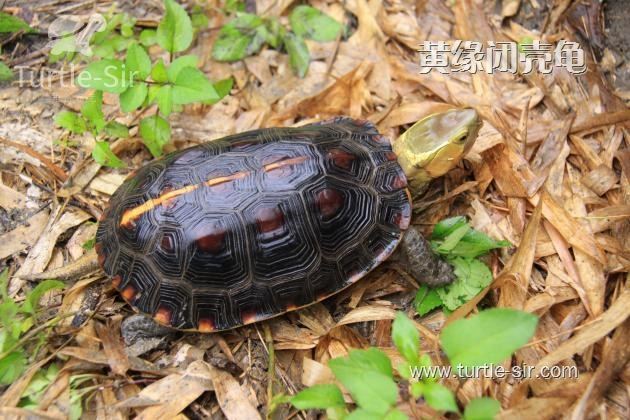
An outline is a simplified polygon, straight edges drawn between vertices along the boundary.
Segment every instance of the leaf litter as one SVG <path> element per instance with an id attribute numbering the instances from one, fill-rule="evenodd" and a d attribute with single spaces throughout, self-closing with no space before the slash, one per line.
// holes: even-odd
<path id="1" fill-rule="evenodd" d="M 232 63 L 213 61 L 210 56 L 218 31 L 204 31 L 192 48 L 204 73 L 214 81 L 234 77 L 232 94 L 213 106 L 186 105 L 185 112 L 174 116 L 167 151 L 259 127 L 298 125 L 340 114 L 372 120 L 383 134 L 394 137 L 426 112 L 450 105 L 475 107 L 485 121 L 478 141 L 461 167 L 432 184 L 427 194 L 415 202 L 414 223 L 430 234 L 433 226 L 447 217 L 467 216 L 473 230 L 484 233 L 494 243 L 515 245 L 494 250 L 483 260 L 488 269 L 470 291 L 467 283 L 457 302 L 435 291 L 428 306 L 416 303 L 417 282 L 401 273 L 394 261 L 386 263 L 346 291 L 319 304 L 268 321 L 276 361 L 269 375 L 269 347 L 255 325 L 215 335 L 181 334 L 139 356 L 129 354 L 120 336 L 120 319 L 131 313 L 109 286 L 101 286 L 97 301 L 84 311 L 84 320 L 78 327 L 65 320 L 45 331 L 44 341 L 26 340 L 28 365 L 15 381 L 1 390 L 0 413 L 9 417 L 32 414 L 45 418 L 68 418 L 82 412 L 101 418 L 209 417 L 254 418 L 269 414 L 269 393 L 293 395 L 305 386 L 335 382 L 327 361 L 351 354 L 352 349 L 377 346 L 395 361 L 402 360 L 389 336 L 398 310 L 421 313 L 412 322 L 434 364 L 445 364 L 438 338 L 442 329 L 488 307 L 524 309 L 540 318 L 532 340 L 503 364 L 508 367 L 525 362 L 531 366 L 576 366 L 581 374 L 577 379 L 512 378 L 507 382 L 484 377 L 442 381 L 455 392 L 461 406 L 479 397 L 492 397 L 501 402 L 500 418 L 525 417 L 554 418 L 564 411 L 574 418 L 586 418 L 595 410 L 608 417 L 628 418 L 630 401 L 627 391 L 629 291 L 630 173 L 628 90 L 616 89 L 589 52 L 601 46 L 581 37 L 573 15 L 590 12 L 551 2 L 505 1 L 498 10 L 476 1 L 350 1 L 310 3 L 350 29 L 348 36 L 320 43 L 306 40 L 312 58 L 304 79 L 295 75 L 289 57 L 265 45 L 258 54 Z M 55 143 L 66 134 L 54 126 L 52 109 L 79 111 L 78 100 L 88 98 L 87 91 L 55 85 L 34 89 L 9 83 L 0 89 L 1 211 L 19 214 L 16 220 L 1 218 L 0 258 L 10 275 L 8 294 L 22 303 L 36 284 L 20 277 L 71 262 L 87 251 L 69 239 L 97 219 L 106 201 L 128 173 L 151 159 L 151 154 L 141 147 L 133 119 L 130 139 L 118 139 L 111 148 L 127 166 L 116 171 L 89 161 L 91 142 L 82 136 L 74 149 Z M 551 74 L 418 74 L 416 47 L 425 40 L 520 40 L 541 38 L 581 40 L 590 70 L 577 78 L 558 68 Z M 34 315 L 41 324 L 50 321 L 58 311 L 79 312 L 96 277 L 64 289 L 61 307 L 50 290 Z M 61 13 L 63 2 L 34 2 L 28 6 L 10 0 L 4 9 L 47 27 L 46 13 Z M 293 1 L 254 1 L 258 14 L 288 23 Z M 393 404 L 410 417 L 441 415 L 418 400 L 411 407 L 399 397 Z M 161 11 L 158 2 L 146 2 L 142 24 L 156 29 Z M 206 13 L 210 28 L 220 28 L 226 21 L 219 3 L 211 1 Z M 523 10 L 547 11 L 549 18 L 543 36 Z M 305 412 L 278 406 L 274 415 L 306 418 Z M 41 68 L 46 61 L 37 55 L 20 61 L 31 68 Z M 104 94 L 104 113 L 114 113 L 112 98 Z M 314 12 L 302 11 L 325 25 L 337 26 Z M 204 355 L 200 360 L 179 359 L 179 353 Z M 242 374 L 221 369 L 233 362 Z M 438 310 L 438 299 L 453 313 Z"/>

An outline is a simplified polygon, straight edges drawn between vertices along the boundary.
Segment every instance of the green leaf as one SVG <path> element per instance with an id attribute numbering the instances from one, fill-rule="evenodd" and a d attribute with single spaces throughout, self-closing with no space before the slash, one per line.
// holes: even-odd
<path id="1" fill-rule="evenodd" d="M 69 131 L 72 133 L 81 134 L 85 132 L 87 128 L 85 121 L 79 114 L 69 111 L 63 111 L 59 112 L 55 117 L 54 124 Z"/>
<path id="2" fill-rule="evenodd" d="M 446 254 L 450 252 L 471 229 L 471 228 L 468 224 L 464 224 L 451 232 L 451 233 L 444 238 L 444 240 L 439 243 L 437 250 L 440 253 Z"/>
<path id="3" fill-rule="evenodd" d="M 12 383 L 20 377 L 26 368 L 26 359 L 24 354 L 20 351 L 14 351 L 0 360 L 0 384 L 4 385 L 8 385 Z"/>
<path id="4" fill-rule="evenodd" d="M 456 278 L 453 283 L 434 289 L 444 306 L 450 310 L 454 310 L 470 300 L 492 282 L 492 275 L 490 270 L 484 263 L 477 259 L 456 257 L 447 260 L 454 268 L 454 273 Z"/>
<path id="5" fill-rule="evenodd" d="M 156 30 L 150 29 L 145 29 L 140 32 L 140 34 L 139 39 L 141 44 L 147 47 L 154 45 L 157 43 L 157 34 Z"/>
<path id="6" fill-rule="evenodd" d="M 165 85 L 160 87 L 156 95 L 157 102 L 160 113 L 167 117 L 172 111 L 173 106 L 172 87 L 171 85 Z"/>
<path id="7" fill-rule="evenodd" d="M 95 242 L 95 238 L 90 238 L 92 239 L 89 239 L 82 244 L 81 247 L 86 250 L 90 250 L 94 248 Z"/>
<path id="8" fill-rule="evenodd" d="M 258 16 L 254 14 L 248 13 L 238 13 L 236 18 L 229 22 L 228 25 L 242 30 L 253 30 L 260 26 L 264 23 L 263 19 Z"/>
<path id="9" fill-rule="evenodd" d="M 208 27 L 209 23 L 209 20 L 204 11 L 202 7 L 195 6 L 191 15 L 191 20 L 192 24 L 195 29 L 200 29 Z"/>
<path id="10" fill-rule="evenodd" d="M 112 93 L 122 93 L 128 88 L 128 82 L 125 77 L 124 65 L 122 61 L 115 59 L 103 59 L 89 64 L 79 75 L 77 80 L 78 85 L 85 88 L 91 88 Z"/>
<path id="11" fill-rule="evenodd" d="M 442 240 L 448 235 L 457 229 L 463 226 L 466 226 L 467 224 L 466 218 L 462 216 L 457 216 L 442 220 L 435 225 L 431 236 L 431 240 Z"/>
<path id="12" fill-rule="evenodd" d="M 2 338 L 2 345 L 1 350 L 4 351 L 16 342 L 19 337 L 21 332 L 19 324 L 16 320 L 16 316 L 20 308 L 13 300 L 10 299 L 0 303 L 0 320 L 3 327 L 6 331 L 0 331 L 0 333 L 7 333 Z"/>
<path id="13" fill-rule="evenodd" d="M 119 159 L 113 152 L 110 148 L 109 142 L 105 141 L 97 141 L 92 152 L 92 156 L 95 161 L 100 164 L 106 166 L 116 168 L 124 167 L 125 166 L 124 162 Z"/>
<path id="14" fill-rule="evenodd" d="M 144 101 L 147 95 L 148 88 L 146 83 L 142 82 L 136 82 L 124 92 L 120 94 L 119 98 L 120 106 L 122 111 L 128 113 L 133 111 L 140 107 Z"/>
<path id="15" fill-rule="evenodd" d="M 455 398 L 451 390 L 444 386 L 438 383 L 424 383 L 422 389 L 424 398 L 429 406 L 436 410 L 441 411 L 459 412 Z"/>
<path id="16" fill-rule="evenodd" d="M 212 58 L 218 61 L 231 62 L 240 60 L 246 57 L 248 47 L 253 39 L 253 36 L 244 34 L 233 26 L 227 26 L 222 27 L 212 49 Z"/>
<path id="17" fill-rule="evenodd" d="M 478 231 L 471 229 L 464 217 L 460 216 L 446 219 L 440 222 L 436 225 L 432 234 L 431 240 L 433 248 L 438 252 L 450 256 L 460 256 L 473 258 L 484 254 L 493 249 L 512 245 L 507 241 L 497 241 Z"/>
<path id="18" fill-rule="evenodd" d="M 289 17 L 291 27 L 296 35 L 322 42 L 335 41 L 339 33 L 343 31 L 343 26 L 334 19 L 319 10 L 307 5 L 301 5 L 294 8 Z"/>
<path id="19" fill-rule="evenodd" d="M 299 410 L 314 409 L 324 409 L 332 407 L 345 407 L 343 396 L 339 388 L 333 384 L 323 384 L 312 386 L 303 390 L 290 399 L 291 404 Z"/>
<path id="20" fill-rule="evenodd" d="M 414 365 L 418 363 L 420 339 L 419 334 L 412 321 L 402 312 L 397 312 L 396 317 L 392 325 L 392 339 L 396 347 L 401 354 L 406 359 L 409 364 Z"/>
<path id="21" fill-rule="evenodd" d="M 342 418 L 345 420 L 383 420 L 385 414 L 381 413 L 374 413 L 362 408 L 357 408 L 348 415 Z"/>
<path id="22" fill-rule="evenodd" d="M 237 12 L 241 12 L 245 11 L 245 4 L 243 1 L 237 0 L 226 0 L 224 8 L 225 11 L 229 13 Z"/>
<path id="23" fill-rule="evenodd" d="M 98 45 L 94 47 L 93 48 L 93 55 L 100 58 L 107 59 L 111 59 L 115 58 L 116 54 L 116 52 L 114 48 L 111 44 L 104 44 L 102 45 Z"/>
<path id="24" fill-rule="evenodd" d="M 454 256 L 470 257 L 471 258 L 486 254 L 490 250 L 498 248 L 511 246 L 511 242 L 502 240 L 497 241 L 489 237 L 484 233 L 474 230 L 470 230 L 450 252 L 449 255 Z"/>
<path id="25" fill-rule="evenodd" d="M 496 308 L 484 311 L 465 319 L 460 319 L 445 327 L 440 336 L 441 344 L 453 367 L 461 366 L 466 367 L 483 366 L 489 364 L 500 363 L 512 355 L 512 353 L 528 342 L 535 332 L 538 321 L 537 317 L 532 314 L 516 310 L 504 308 Z"/>
<path id="26" fill-rule="evenodd" d="M 421 316 L 424 316 L 432 310 L 442 305 L 443 303 L 440 297 L 435 289 L 429 289 L 427 285 L 422 285 L 418 290 L 414 302 L 417 313 Z"/>
<path id="27" fill-rule="evenodd" d="M 35 408 L 36 408 L 45 390 L 56 377 L 59 372 L 59 367 L 55 363 L 51 363 L 48 368 L 37 371 L 22 394 L 22 399 L 19 404 L 20 407 L 27 408 L 29 403 L 33 404 Z"/>
<path id="28" fill-rule="evenodd" d="M 190 46 L 193 38 L 192 23 L 184 8 L 173 0 L 164 0 L 165 9 L 166 11 L 165 15 L 158 25 L 156 36 L 158 44 L 165 50 L 171 53 L 178 52 L 185 50 Z"/>
<path id="29" fill-rule="evenodd" d="M 8 294 L 8 284 L 9 280 L 8 275 L 8 268 L 5 268 L 0 274 L 0 293 L 1 301 L 3 302 L 12 301 Z"/>
<path id="30" fill-rule="evenodd" d="M 62 289 L 66 286 L 63 282 L 55 280 L 46 280 L 39 283 L 33 290 L 28 293 L 24 302 L 21 307 L 21 312 L 27 313 L 33 315 L 34 315 L 40 300 L 43 295 L 48 292 L 52 290 L 57 290 Z"/>
<path id="31" fill-rule="evenodd" d="M 134 42 L 134 40 L 130 38 L 125 37 L 121 35 L 115 35 L 111 37 L 109 41 L 116 52 L 121 52 L 125 50 L 131 46 Z"/>
<path id="32" fill-rule="evenodd" d="M 35 32 L 35 30 L 29 26 L 26 22 L 19 18 L 10 14 L 0 12 L 0 33 L 13 33 L 22 30 L 26 33 Z"/>
<path id="33" fill-rule="evenodd" d="M 423 392 L 425 383 L 423 382 L 419 381 L 417 382 L 412 382 L 411 385 L 411 395 L 416 399 L 421 397 Z"/>
<path id="34" fill-rule="evenodd" d="M 463 419 L 466 420 L 493 420 L 500 411 L 501 407 L 499 401 L 488 397 L 482 397 L 471 400 L 467 405 L 465 409 Z"/>
<path id="35" fill-rule="evenodd" d="M 216 91 L 220 98 L 223 98 L 229 94 L 233 86 L 234 79 L 231 77 L 224 79 L 214 83 L 214 87 Z"/>
<path id="36" fill-rule="evenodd" d="M 281 25 L 277 18 L 268 18 L 265 22 L 265 26 L 257 29 L 264 29 L 264 31 L 261 30 L 259 33 L 269 45 L 273 48 L 278 48 L 281 44 L 284 37 L 286 33 L 286 29 Z"/>
<path id="37" fill-rule="evenodd" d="M 310 54 L 307 45 L 301 37 L 289 32 L 284 37 L 284 44 L 289 56 L 289 61 L 292 68 L 300 77 L 304 77 L 308 70 L 310 59 Z"/>
<path id="38" fill-rule="evenodd" d="M 129 38 L 134 35 L 134 29 L 136 21 L 136 18 L 126 13 L 122 13 L 123 17 L 120 26 L 120 31 L 123 37 Z"/>
<path id="39" fill-rule="evenodd" d="M 348 357 L 329 360 L 329 365 L 335 376 L 351 394 L 355 402 L 363 409 L 378 414 L 384 414 L 395 404 L 399 390 L 393 380 L 391 363 L 388 357 L 378 349 L 371 348 L 367 350 L 352 350 Z"/>
<path id="40" fill-rule="evenodd" d="M 4 63 L 0 60 L 0 81 L 5 81 L 12 80 L 14 76 L 11 69 Z"/>
<path id="41" fill-rule="evenodd" d="M 197 68 L 198 57 L 195 55 L 185 55 L 175 59 L 169 66 L 167 70 L 167 77 L 170 82 L 175 83 L 180 72 L 184 67 L 190 67 Z"/>
<path id="42" fill-rule="evenodd" d="M 111 137 L 120 138 L 125 138 L 129 137 L 129 130 L 127 126 L 123 124 L 119 123 L 115 121 L 110 121 L 105 125 L 103 130 L 107 136 Z"/>
<path id="43" fill-rule="evenodd" d="M 218 95 L 218 99 L 214 99 L 202 101 L 203 104 L 210 105 L 214 104 L 218 102 L 230 93 L 233 85 L 233 80 L 230 76 L 230 78 L 224 79 L 214 83 L 213 86 Z"/>
<path id="44" fill-rule="evenodd" d="M 129 80 L 140 80 L 144 81 L 149 75 L 151 71 L 151 60 L 145 49 L 137 43 L 132 43 L 128 49 L 125 62 Z"/>
<path id="45" fill-rule="evenodd" d="M 151 72 L 151 77 L 155 82 L 162 83 L 167 83 L 168 79 L 167 70 L 162 59 L 160 58 L 155 63 Z"/>
<path id="46" fill-rule="evenodd" d="M 184 67 L 179 73 L 172 90 L 173 103 L 182 105 L 195 102 L 210 100 L 219 100 L 220 98 L 214 87 L 201 70 L 193 67 Z"/>
<path id="47" fill-rule="evenodd" d="M 404 413 L 399 410 L 395 408 L 388 412 L 384 418 L 384 420 L 407 420 L 408 418 Z"/>
<path id="48" fill-rule="evenodd" d="M 143 139 L 145 144 L 154 157 L 159 157 L 162 153 L 162 147 L 170 141 L 170 127 L 168 121 L 156 115 L 142 119 L 139 126 L 139 131 Z"/>
<path id="49" fill-rule="evenodd" d="M 82 106 L 81 111 L 82 116 L 86 119 L 94 133 L 99 133 L 105 125 L 104 115 L 102 109 L 103 95 L 103 91 L 96 90 L 84 103 Z"/>
<path id="50" fill-rule="evenodd" d="M 55 56 L 61 55 L 65 53 L 73 53 L 76 49 L 77 41 L 75 35 L 69 35 L 55 41 L 50 51 L 50 55 Z"/>

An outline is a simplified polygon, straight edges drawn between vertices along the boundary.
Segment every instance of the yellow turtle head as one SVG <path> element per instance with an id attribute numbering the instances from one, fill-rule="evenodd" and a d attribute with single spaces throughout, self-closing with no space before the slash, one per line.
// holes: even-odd
<path id="1" fill-rule="evenodd" d="M 481 126 L 481 121 L 476 111 L 470 108 L 463 109 L 453 109 L 429 115 L 421 119 L 394 141 L 392 147 L 413 191 L 421 192 L 432 179 L 442 176 L 458 164 L 461 159 L 472 147 Z"/>

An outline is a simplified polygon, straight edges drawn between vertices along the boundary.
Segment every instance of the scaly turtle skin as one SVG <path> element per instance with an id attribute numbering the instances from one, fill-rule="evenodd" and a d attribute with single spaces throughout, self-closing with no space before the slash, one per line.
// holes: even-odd
<path id="1" fill-rule="evenodd" d="M 387 138 L 380 135 L 371 123 L 342 117 L 297 128 L 270 128 L 241 133 L 170 154 L 145 166 L 123 183 L 112 197 L 98 228 L 95 247 L 99 263 L 123 298 L 140 311 L 151 315 L 160 323 L 180 329 L 207 332 L 228 329 L 269 318 L 321 300 L 345 288 L 364 276 L 392 254 L 410 223 L 411 201 L 406 178 L 417 188 L 454 166 L 475 138 L 478 127 L 477 116 L 472 110 L 456 110 L 423 119 L 398 139 L 402 168 Z M 459 151 L 440 172 L 427 175 L 426 169 L 445 145 Z M 416 143 L 442 137 L 437 150 L 427 150 Z M 444 270 L 445 262 L 427 271 L 436 275 Z"/>

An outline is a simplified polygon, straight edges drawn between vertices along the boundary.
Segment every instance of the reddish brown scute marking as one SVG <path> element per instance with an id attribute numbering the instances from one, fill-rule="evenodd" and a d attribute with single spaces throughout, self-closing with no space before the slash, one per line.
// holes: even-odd
<path id="1" fill-rule="evenodd" d="M 268 233 L 279 229 L 283 227 L 284 221 L 284 217 L 279 207 L 275 206 L 276 207 L 262 207 L 257 210 L 256 215 L 256 221 L 258 228 L 261 233 Z"/>
<path id="2" fill-rule="evenodd" d="M 406 187 L 407 185 L 407 181 L 405 177 L 401 175 L 398 175 L 392 179 L 392 183 L 391 185 L 393 189 L 401 189 Z"/>
<path id="3" fill-rule="evenodd" d="M 210 223 L 199 228 L 199 235 L 196 240 L 196 242 L 198 249 L 204 252 L 215 253 L 219 252 L 223 247 L 225 236 L 225 231 L 221 225 L 217 223 Z"/>
<path id="4" fill-rule="evenodd" d="M 331 149 L 328 153 L 328 158 L 331 159 L 335 166 L 344 169 L 350 169 L 352 163 L 356 158 L 356 156 L 350 153 L 340 149 Z"/>
<path id="5" fill-rule="evenodd" d="M 160 306 L 156 312 L 154 316 L 154 319 L 159 323 L 166 325 L 171 325 L 172 314 L 172 310 L 169 308 L 164 306 Z"/>
<path id="6" fill-rule="evenodd" d="M 197 329 L 201 332 L 211 332 L 215 330 L 215 326 L 213 320 L 209 318 L 201 318 L 198 320 L 198 324 Z"/>
<path id="7" fill-rule="evenodd" d="M 122 277 L 119 275 L 117 275 L 112 278 L 112 286 L 116 289 L 118 289 L 122 281 Z"/>
<path id="8" fill-rule="evenodd" d="M 250 324 L 256 322 L 258 318 L 256 312 L 251 311 L 247 311 L 242 313 L 241 318 L 243 325 Z"/>
<path id="9" fill-rule="evenodd" d="M 317 203 L 319 207 L 322 216 L 327 217 L 331 217 L 335 215 L 343 205 L 343 196 L 338 190 L 331 188 L 327 188 L 320 191 L 317 195 Z"/>
<path id="10" fill-rule="evenodd" d="M 167 235 L 163 235 L 160 245 L 161 247 L 164 251 L 169 252 L 173 251 L 175 246 L 174 241 L 172 236 Z"/>
<path id="11" fill-rule="evenodd" d="M 103 267 L 105 262 L 106 256 L 103 252 L 102 247 L 103 246 L 99 243 L 96 243 L 94 248 L 96 253 L 97 253 L 98 259 L 97 258 L 99 266 Z"/>
<path id="12" fill-rule="evenodd" d="M 411 206 L 408 204 L 399 212 L 393 215 L 393 221 L 401 230 L 405 230 L 409 227 L 411 219 Z M 407 192 L 408 196 L 410 197 L 408 190 Z"/>
<path id="13" fill-rule="evenodd" d="M 135 288 L 133 286 L 129 285 L 130 286 L 125 287 L 121 293 L 122 297 L 126 300 L 131 302 L 134 298 L 137 292 Z"/>
<path id="14" fill-rule="evenodd" d="M 393 161 L 397 160 L 397 155 L 393 152 L 386 152 L 385 157 L 388 161 Z"/>

